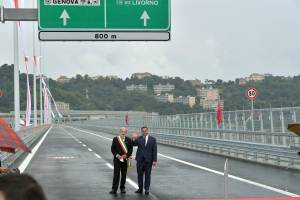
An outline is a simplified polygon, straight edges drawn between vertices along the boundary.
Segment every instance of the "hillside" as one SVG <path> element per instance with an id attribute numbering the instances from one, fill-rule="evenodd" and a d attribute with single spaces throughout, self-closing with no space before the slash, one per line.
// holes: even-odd
<path id="1" fill-rule="evenodd" d="M 60 83 L 52 79 L 49 80 L 50 88 L 56 100 L 70 103 L 70 108 L 78 110 L 131 110 L 153 112 L 158 112 L 162 114 L 188 113 L 193 112 L 203 112 L 202 108 L 198 105 L 190 108 L 186 105 L 180 104 L 160 103 L 154 98 L 153 91 L 153 85 L 159 83 L 163 84 L 167 83 L 174 84 L 176 88 L 172 93 L 176 96 L 196 96 L 196 88 L 192 86 L 190 82 L 177 77 L 173 78 L 164 78 L 157 76 L 147 77 L 143 79 L 129 78 L 125 80 L 119 79 L 112 79 L 101 77 L 95 80 L 88 76 L 78 75 L 66 83 Z M 292 78 L 278 77 L 267 77 L 262 81 L 256 82 L 252 85 L 259 90 L 259 96 L 255 104 L 255 108 L 295 106 L 300 106 L 300 76 L 296 76 Z M 245 97 L 245 89 L 250 85 L 240 85 L 235 81 L 224 82 L 220 80 L 215 81 L 211 81 L 211 86 L 220 90 L 221 97 L 224 101 L 225 106 L 224 110 L 249 109 L 250 105 L 249 101 Z M 8 112 L 13 110 L 13 66 L 9 65 L 4 65 L 0 67 L 0 88 L 4 91 L 4 96 L 0 98 L 0 112 Z M 136 92 L 130 92 L 126 90 L 126 86 L 133 84 L 148 84 L 148 93 Z M 26 75 L 21 73 L 20 80 L 21 99 L 25 100 L 26 84 Z M 21 101 L 21 109 L 25 109 L 25 101 Z M 88 100 L 86 97 L 86 90 L 88 90 Z M 30 76 L 31 84 L 32 87 L 32 76 Z"/>

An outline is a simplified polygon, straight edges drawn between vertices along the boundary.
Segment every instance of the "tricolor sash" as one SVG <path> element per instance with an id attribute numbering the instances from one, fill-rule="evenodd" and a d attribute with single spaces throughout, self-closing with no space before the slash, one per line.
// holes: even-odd
<path id="1" fill-rule="evenodd" d="M 124 142 L 120 136 L 118 136 L 117 139 L 122 149 L 124 154 L 127 154 L 128 151 L 127 146 L 124 139 Z M 120 161 L 124 162 L 122 160 L 124 159 L 120 160 Z"/>

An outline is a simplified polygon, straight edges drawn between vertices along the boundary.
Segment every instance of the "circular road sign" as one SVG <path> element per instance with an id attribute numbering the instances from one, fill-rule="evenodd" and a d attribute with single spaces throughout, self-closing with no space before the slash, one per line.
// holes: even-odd
<path id="1" fill-rule="evenodd" d="M 246 97 L 251 100 L 255 100 L 257 97 L 258 93 L 256 88 L 248 88 L 246 91 Z"/>

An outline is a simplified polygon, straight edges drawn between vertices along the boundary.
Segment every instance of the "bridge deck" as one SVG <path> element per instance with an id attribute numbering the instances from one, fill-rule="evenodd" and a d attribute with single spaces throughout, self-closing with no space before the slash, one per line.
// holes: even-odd
<path id="1" fill-rule="evenodd" d="M 116 199 L 107 193 L 111 190 L 112 174 L 112 156 L 110 152 L 111 139 L 113 135 L 96 131 L 97 127 L 81 125 L 71 126 L 55 126 L 50 132 L 32 160 L 29 164 L 25 172 L 34 176 L 42 185 L 47 195 L 48 199 L 69 199 L 75 200 L 83 199 L 87 200 L 91 199 Z M 159 154 L 157 168 L 153 170 L 151 189 L 151 195 L 147 199 L 194 199 L 223 198 L 223 176 L 219 174 L 223 169 L 224 161 L 223 157 L 162 145 L 158 146 Z M 235 175 L 229 179 L 229 196 L 238 198 L 243 197 L 288 197 L 288 195 L 300 193 L 300 173 L 296 171 L 292 171 L 251 163 L 235 160 L 230 160 L 230 174 Z M 145 197 L 133 193 L 137 187 L 136 182 L 137 182 L 136 171 L 133 160 L 133 167 L 128 171 L 127 194 L 122 196 L 122 199 L 144 199 Z"/>

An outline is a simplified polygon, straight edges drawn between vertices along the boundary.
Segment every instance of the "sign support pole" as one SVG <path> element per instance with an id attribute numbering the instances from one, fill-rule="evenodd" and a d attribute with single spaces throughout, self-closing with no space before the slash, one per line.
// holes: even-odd
<path id="1" fill-rule="evenodd" d="M 251 119 L 252 131 L 254 131 L 254 101 L 252 98 L 251 103 Z"/>
<path id="2" fill-rule="evenodd" d="M 36 75 L 37 69 L 36 70 L 37 66 L 36 57 L 35 40 L 36 38 L 35 29 L 35 24 L 33 21 L 33 31 L 32 29 L 33 33 L 33 56 L 35 57 L 33 57 L 35 64 L 34 62 L 33 69 L 33 87 L 34 93 L 33 91 L 34 101 L 34 127 L 38 126 L 37 125 L 37 94 L 36 79 L 37 73 Z M 36 1 L 33 1 L 33 7 L 35 7 L 35 3 L 34 2 Z"/>
<path id="3" fill-rule="evenodd" d="M 228 200 L 228 177 L 229 173 L 228 168 L 228 159 L 226 159 L 224 167 L 224 200 Z"/>
<path id="4" fill-rule="evenodd" d="M 18 22 L 14 22 L 13 26 L 14 36 L 14 114 L 15 130 L 16 132 L 20 130 L 20 103 L 19 84 L 19 53 L 18 34 Z"/>

